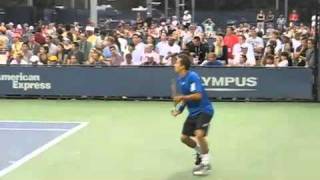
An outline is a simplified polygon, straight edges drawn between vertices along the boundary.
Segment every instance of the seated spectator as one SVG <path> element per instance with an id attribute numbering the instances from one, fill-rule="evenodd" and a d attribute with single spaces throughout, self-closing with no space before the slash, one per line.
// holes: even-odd
<path id="1" fill-rule="evenodd" d="M 57 56 L 59 64 L 67 64 L 67 54 L 65 53 L 64 46 L 62 43 L 60 43 L 56 46 L 58 47 Z"/>
<path id="2" fill-rule="evenodd" d="M 0 39 L 0 64 L 7 64 L 8 59 L 9 55 L 9 52 L 7 48 L 3 39 Z"/>
<path id="3" fill-rule="evenodd" d="M 89 65 L 107 65 L 107 63 L 102 55 L 101 51 L 100 51 L 96 49 L 92 49 L 90 53 L 90 55 L 89 60 L 84 64 Z"/>
<path id="4" fill-rule="evenodd" d="M 205 43 L 201 42 L 201 40 L 199 36 L 195 36 L 191 42 L 186 45 L 190 52 L 195 54 L 195 55 L 198 60 L 197 64 L 201 64 L 205 59 L 206 58 L 206 54 L 209 52 L 209 48 L 208 47 Z"/>
<path id="5" fill-rule="evenodd" d="M 228 64 L 228 48 L 225 44 L 224 46 L 223 37 L 219 35 L 217 37 L 216 35 L 216 40 L 214 44 L 213 45 L 212 51 L 216 56 L 217 59 L 224 62 L 224 64 Z"/>
<path id="6" fill-rule="evenodd" d="M 144 54 L 142 58 L 142 65 L 156 65 L 160 63 L 160 55 L 152 49 L 154 49 L 154 46 L 151 44 L 147 44 L 145 48 L 145 50 Z"/>
<path id="7" fill-rule="evenodd" d="M 164 58 L 160 63 L 160 64 L 165 65 L 170 65 L 171 63 L 171 59 L 170 59 L 172 56 L 181 52 L 181 47 L 176 43 L 176 39 L 172 36 L 170 36 L 168 41 L 168 45 L 163 47 L 164 48 L 166 49 L 164 51 L 166 52 Z"/>
<path id="8" fill-rule="evenodd" d="M 23 42 L 22 43 L 20 34 L 15 33 L 13 36 L 13 44 L 11 46 L 11 54 L 13 57 L 14 58 L 16 57 L 18 53 L 21 53 L 21 49 Z"/>
<path id="9" fill-rule="evenodd" d="M 47 64 L 48 60 L 48 53 L 49 49 L 47 45 L 43 45 L 42 47 L 41 45 L 38 56 L 40 60 L 41 63 L 43 64 Z"/>
<path id="10" fill-rule="evenodd" d="M 272 56 L 273 55 L 270 55 L 266 56 L 263 63 L 264 65 L 264 67 L 276 67 L 275 60 L 276 57 Z"/>
<path id="11" fill-rule="evenodd" d="M 70 59 L 72 55 L 73 55 L 77 56 L 77 60 L 78 60 L 80 64 L 83 64 L 84 60 L 85 62 L 84 54 L 80 51 L 79 47 L 79 43 L 78 42 L 74 42 L 73 41 L 71 50 L 68 55 L 68 59 Z"/>
<path id="12" fill-rule="evenodd" d="M 38 54 L 40 49 L 40 45 L 39 43 L 35 41 L 35 37 L 36 36 L 32 35 L 29 37 L 28 44 L 28 45 L 30 49 L 31 50 L 33 55 L 37 55 Z"/>
<path id="13" fill-rule="evenodd" d="M 38 56 L 37 55 L 33 55 L 30 59 L 30 61 L 31 65 L 43 65 Z"/>
<path id="14" fill-rule="evenodd" d="M 301 45 L 297 48 L 297 52 L 293 54 L 293 60 L 295 65 L 300 66 L 306 66 L 306 54 L 308 47 L 308 42 L 307 38 L 303 38 L 301 41 Z"/>
<path id="15" fill-rule="evenodd" d="M 255 58 L 253 46 L 250 44 L 246 43 L 246 39 L 244 35 L 240 35 L 242 36 L 239 36 L 239 43 L 235 44 L 233 48 L 233 55 L 234 59 L 232 60 L 231 65 L 238 65 L 236 64 L 240 63 L 240 59 L 242 58 L 242 55 L 245 55 L 247 59 L 246 62 L 246 64 L 252 66 L 256 65 L 256 60 Z"/>
<path id="16" fill-rule="evenodd" d="M 290 65 L 290 63 L 289 54 L 286 52 L 282 52 L 281 55 L 280 60 L 277 64 L 277 67 L 287 67 L 291 65 L 292 65 L 292 60 Z"/>
<path id="17" fill-rule="evenodd" d="M 132 60 L 132 55 L 133 54 L 129 53 L 125 55 L 125 61 L 121 63 L 121 66 L 126 66 L 133 65 Z"/>
<path id="18" fill-rule="evenodd" d="M 67 65 L 79 65 L 80 64 L 78 59 L 76 58 L 79 58 L 75 55 L 71 55 L 70 58 L 69 60 L 68 58 Z"/>
<path id="19" fill-rule="evenodd" d="M 10 65 L 28 65 L 28 62 L 23 59 L 23 55 L 20 51 L 20 53 L 17 53 L 15 57 L 10 63 Z"/>
<path id="20" fill-rule="evenodd" d="M 120 66 L 123 61 L 123 59 L 121 55 L 118 51 L 115 46 L 111 46 L 110 49 L 111 53 L 111 57 L 107 59 L 109 61 L 109 65 L 116 66 Z"/>
<path id="21" fill-rule="evenodd" d="M 23 56 L 23 60 L 27 62 L 28 62 L 28 64 L 30 63 L 30 59 L 32 55 L 33 55 L 31 50 L 30 49 L 28 45 L 28 43 L 23 43 L 21 48 L 21 52 Z"/>
<path id="22" fill-rule="evenodd" d="M 208 55 L 207 60 L 206 60 L 200 65 L 202 66 L 209 67 L 213 66 L 218 67 L 216 66 L 221 67 L 223 66 L 223 63 L 219 60 L 217 60 L 216 54 L 212 52 L 211 51 Z"/>

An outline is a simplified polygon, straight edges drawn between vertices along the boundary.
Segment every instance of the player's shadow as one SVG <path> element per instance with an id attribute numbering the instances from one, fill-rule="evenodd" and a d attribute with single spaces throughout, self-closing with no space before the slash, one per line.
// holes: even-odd
<path id="1" fill-rule="evenodd" d="M 213 180 L 213 175 L 205 176 L 195 176 L 189 171 L 191 170 L 185 170 L 187 171 L 175 172 L 177 173 L 170 175 L 172 176 L 169 176 L 167 180 L 200 180 L 198 179 L 203 180 Z"/>

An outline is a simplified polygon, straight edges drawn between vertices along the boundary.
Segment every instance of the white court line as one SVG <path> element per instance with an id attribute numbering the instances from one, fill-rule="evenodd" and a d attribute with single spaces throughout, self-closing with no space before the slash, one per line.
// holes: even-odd
<path id="1" fill-rule="evenodd" d="M 2 177 L 13 170 L 17 168 L 26 162 L 40 154 L 61 141 L 81 129 L 88 125 L 88 123 L 87 122 L 83 122 L 79 125 L 71 129 L 65 133 L 48 142 L 48 143 L 42 146 L 29 154 L 25 155 L 25 156 L 14 163 L 6 168 L 0 171 L 0 177 Z"/>
<path id="2" fill-rule="evenodd" d="M 46 132 L 55 131 L 53 132 L 58 131 L 63 132 L 71 130 L 69 129 L 50 128 L 0 128 L 0 131 L 42 131 Z"/>
<path id="3" fill-rule="evenodd" d="M 68 124 L 72 123 L 79 124 L 84 123 L 86 122 L 76 121 L 67 121 L 69 122 L 63 121 L 40 121 L 42 120 L 37 121 L 33 121 L 25 120 L 27 121 L 21 120 L 0 120 L 0 123 L 40 123 L 44 124 L 48 123 L 52 124 L 50 123 L 55 124 Z"/>

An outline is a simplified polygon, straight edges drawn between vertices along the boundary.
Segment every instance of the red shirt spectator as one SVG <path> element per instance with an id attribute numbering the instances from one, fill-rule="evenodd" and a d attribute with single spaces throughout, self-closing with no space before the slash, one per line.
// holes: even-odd
<path id="1" fill-rule="evenodd" d="M 41 45 L 42 45 L 46 43 L 46 39 L 45 38 L 42 34 L 40 27 L 35 34 L 35 41 Z"/>
<path id="2" fill-rule="evenodd" d="M 300 17 L 296 10 L 292 10 L 292 12 L 289 16 L 289 21 L 292 22 L 298 22 L 300 18 Z"/>
<path id="3" fill-rule="evenodd" d="M 224 45 L 226 45 L 228 49 L 228 59 L 233 58 L 232 55 L 233 46 L 239 42 L 238 37 L 238 36 L 234 34 L 234 31 L 232 27 L 228 27 L 227 29 L 226 36 L 224 38 Z"/>

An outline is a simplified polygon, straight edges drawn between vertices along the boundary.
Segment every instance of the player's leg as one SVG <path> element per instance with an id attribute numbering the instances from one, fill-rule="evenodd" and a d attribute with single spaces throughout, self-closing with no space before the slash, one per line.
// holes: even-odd
<path id="1" fill-rule="evenodd" d="M 195 138 L 200 147 L 201 155 L 201 165 L 196 169 L 194 169 L 194 174 L 197 175 L 207 175 L 211 169 L 209 151 L 207 139 L 207 135 L 209 126 L 212 116 L 210 115 L 205 114 L 201 114 L 197 120 L 196 131 L 195 129 L 194 135 L 195 133 Z"/>
<path id="2" fill-rule="evenodd" d="M 200 164 L 201 162 L 201 154 L 199 145 L 197 145 L 197 142 L 193 139 L 190 137 L 194 135 L 194 133 L 193 135 L 196 125 L 192 119 L 190 118 L 188 118 L 185 122 L 183 126 L 181 138 L 181 142 L 188 146 L 188 147 L 192 148 L 196 151 L 196 155 L 195 164 L 196 166 Z"/>
<path id="3" fill-rule="evenodd" d="M 183 134 L 181 136 L 181 142 L 185 144 L 186 145 L 191 148 L 195 148 L 197 145 L 196 141 L 194 141 L 194 140 L 190 138 L 190 136 Z"/>

